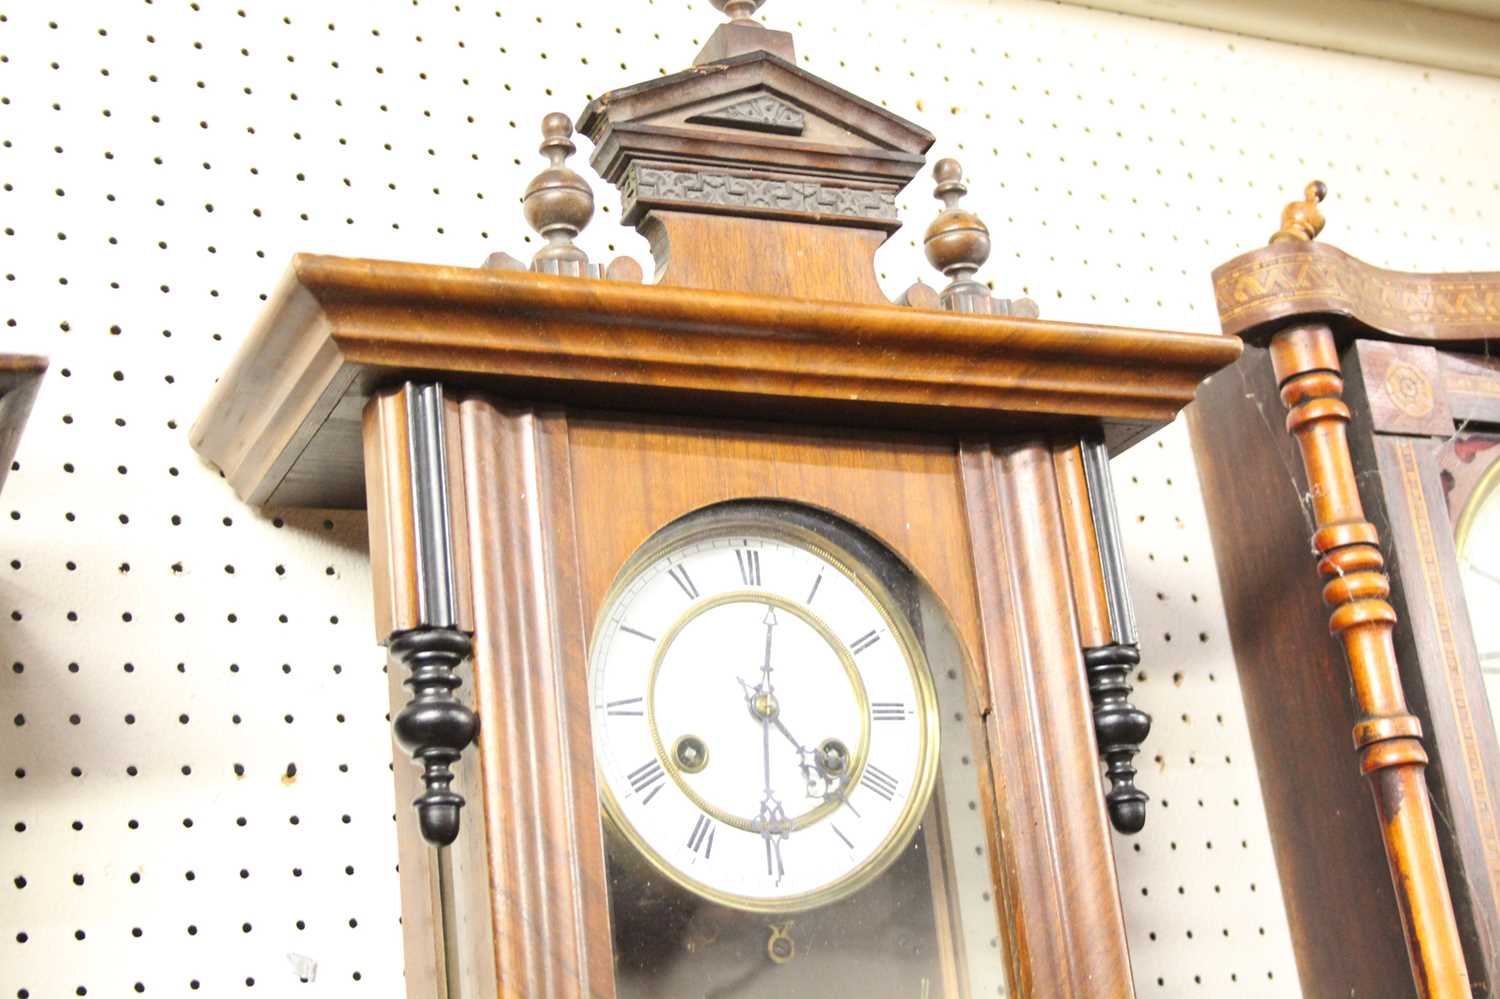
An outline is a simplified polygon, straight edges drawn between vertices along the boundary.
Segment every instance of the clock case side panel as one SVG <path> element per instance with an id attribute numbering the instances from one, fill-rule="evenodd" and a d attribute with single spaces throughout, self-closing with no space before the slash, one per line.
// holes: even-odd
<path id="1" fill-rule="evenodd" d="M 983 627 L 980 657 L 992 701 L 986 716 L 993 804 L 992 862 L 1004 868 L 996 874 L 1015 987 L 1021 996 L 1068 995 L 1131 997 L 1134 993 L 1117 878 L 1104 803 L 1071 568 L 1063 554 L 1068 551 L 1053 445 L 1033 441 L 1016 443 L 967 442 L 959 455 L 966 521 Z"/>
<path id="2" fill-rule="evenodd" d="M 1360 773 L 1349 734 L 1358 720 L 1340 647 L 1330 635 L 1309 539 L 1314 529 L 1306 498 L 1308 487 L 1296 441 L 1283 429 L 1283 406 L 1266 348 L 1247 344 L 1242 358 L 1201 387 L 1197 400 L 1188 410 L 1189 425 L 1227 617 L 1301 984 L 1308 996 L 1389 995 L 1410 980 L 1403 933 L 1379 829 L 1370 819 L 1370 794 Z"/>
<path id="3" fill-rule="evenodd" d="M 588 414 L 569 418 L 570 446 L 585 622 L 591 624 L 620 566 L 654 531 L 695 510 L 728 500 L 762 498 L 802 503 L 829 511 L 865 529 L 904 559 L 944 603 L 965 646 L 970 688 L 985 726 L 989 777 L 982 788 L 1000 921 L 1007 939 L 1011 981 L 1018 995 L 1134 995 L 1068 567 L 1051 446 L 1043 442 L 1011 446 L 965 445 L 939 438 L 796 433 L 743 425 Z"/>
<path id="4" fill-rule="evenodd" d="M 1438 827 L 1443 858 L 1475 996 L 1495 996 L 1500 985 L 1500 756 L 1457 568 L 1457 558 L 1441 480 L 1441 450 L 1454 431 L 1435 348 L 1356 340 L 1343 353 L 1351 406 L 1350 445 L 1355 467 L 1369 473 L 1360 482 L 1366 510 L 1390 548 L 1391 603 L 1401 619 L 1393 636 L 1404 685 L 1416 715 L 1423 719 L 1429 756 L 1428 780 L 1435 811 L 1446 819 Z M 1411 432 L 1406 427 L 1423 408 L 1431 410 L 1420 421 L 1441 415 L 1445 422 Z M 1399 365 L 1399 380 L 1390 374 Z"/>
<path id="5" fill-rule="evenodd" d="M 1337 644 L 1329 635 L 1310 548 L 1295 543 L 1313 532 L 1305 506 L 1308 487 L 1295 442 L 1280 425 L 1283 409 L 1266 349 L 1247 345 L 1245 356 L 1202 389 L 1189 419 L 1230 626 L 1300 974 L 1308 994 L 1382 993 L 1406 976 L 1400 923 L 1377 828 L 1368 821 L 1368 801 L 1347 738 L 1358 718 Z M 1353 415 L 1347 434 L 1364 510 L 1384 540 L 1397 622 L 1393 638 L 1410 709 L 1423 720 L 1429 783 L 1443 858 L 1475 996 L 1494 995 L 1500 943 L 1496 913 L 1496 746 L 1458 582 L 1437 454 L 1454 429 L 1436 352 L 1432 347 L 1353 340 L 1341 351 L 1345 399 Z M 1401 381 L 1387 384 L 1399 366 Z"/>
<path id="6" fill-rule="evenodd" d="M 483 789 L 470 824 L 482 830 L 488 862 L 487 877 L 459 888 L 491 911 L 494 964 L 500 994 L 555 999 L 612 999 L 615 991 L 601 823 L 590 732 L 585 629 L 579 590 L 579 559 L 572 494 L 567 418 L 558 410 L 501 403 L 477 394 L 461 400 L 460 414 L 475 622 L 474 680 L 476 708 L 481 718 L 476 761 Z"/>

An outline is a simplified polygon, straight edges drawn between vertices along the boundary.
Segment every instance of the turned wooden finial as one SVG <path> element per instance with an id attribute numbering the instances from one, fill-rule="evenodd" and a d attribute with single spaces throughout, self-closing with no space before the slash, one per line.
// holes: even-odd
<path id="1" fill-rule="evenodd" d="M 727 15 L 732 23 L 747 23 L 752 22 L 753 16 L 757 9 L 762 6 L 765 0 L 710 0 L 713 6 Z"/>
<path id="2" fill-rule="evenodd" d="M 1326 197 L 1327 187 L 1321 180 L 1314 180 L 1307 185 L 1303 200 L 1290 203 L 1284 208 L 1281 218 L 1281 228 L 1269 239 L 1272 244 L 1283 241 L 1311 241 L 1323 230 L 1325 220 L 1318 205 Z"/>
<path id="3" fill-rule="evenodd" d="M 538 149 L 549 161 L 549 166 L 539 173 L 528 186 L 523 197 L 523 211 L 528 222 L 548 243 L 534 255 L 532 267 L 535 271 L 580 276 L 586 275 L 587 254 L 572 242 L 590 220 L 594 210 L 594 198 L 588 182 L 564 163 L 577 149 L 571 138 L 574 126 L 567 115 L 555 112 L 545 116 L 542 123 L 543 141 Z"/>
<path id="4" fill-rule="evenodd" d="M 988 291 L 974 279 L 974 275 L 990 255 L 991 243 L 987 227 L 976 215 L 960 207 L 958 201 L 967 192 L 960 163 L 954 159 L 944 158 L 935 165 L 933 175 L 937 183 L 933 193 L 946 206 L 928 228 L 924 238 L 925 253 L 930 263 L 950 279 L 950 284 L 942 292 L 945 297 L 972 286 L 981 291 Z"/>

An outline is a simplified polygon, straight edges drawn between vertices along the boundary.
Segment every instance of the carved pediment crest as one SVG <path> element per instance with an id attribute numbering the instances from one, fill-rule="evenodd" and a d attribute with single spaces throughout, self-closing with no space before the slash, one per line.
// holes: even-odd
<path id="1" fill-rule="evenodd" d="M 806 116 L 802 109 L 768 94 L 760 94 L 716 109 L 695 114 L 686 120 L 691 123 L 723 126 L 779 134 L 800 135 L 806 127 Z"/>

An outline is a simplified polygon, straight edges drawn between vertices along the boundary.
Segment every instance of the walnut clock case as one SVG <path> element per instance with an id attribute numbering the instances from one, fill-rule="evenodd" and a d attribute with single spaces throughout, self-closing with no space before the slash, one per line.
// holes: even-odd
<path id="1" fill-rule="evenodd" d="M 1189 417 L 1237 657 L 1303 986 L 1314 995 L 1398 995 L 1445 996 L 1494 996 L 1500 968 L 1500 766 L 1489 689 L 1500 666 L 1500 557 L 1496 484 L 1500 479 L 1500 365 L 1488 356 L 1487 340 L 1500 333 L 1500 273 L 1410 274 L 1379 270 L 1318 241 L 1324 185 L 1314 181 L 1303 200 L 1289 205 L 1271 245 L 1236 258 L 1213 272 L 1224 331 L 1244 336 L 1249 345 L 1239 363 L 1206 386 Z M 1324 585 L 1322 608 L 1307 563 L 1311 549 Z M 1348 671 L 1341 664 L 1329 631 L 1346 647 Z M 1372 816 L 1361 777 L 1375 794 Z M 1349 757 L 1351 728 L 1359 762 Z"/>
<path id="2" fill-rule="evenodd" d="M 1108 826 L 1140 831 L 1147 803 L 1132 763 L 1150 719 L 1129 704 L 1129 670 L 1139 659 L 1106 460 L 1175 416 L 1205 376 L 1239 356 L 1236 338 L 1038 321 L 1032 302 L 997 298 L 973 276 L 990 251 L 984 223 L 960 207 L 962 171 L 949 159 L 933 171 L 944 207 L 926 233 L 927 256 L 950 280 L 940 293 L 918 282 L 895 304 L 876 285 L 872 255 L 896 227 L 895 196 L 922 168 L 930 133 L 797 68 L 790 36 L 752 21 L 755 0 L 727 0 L 722 23 L 689 70 L 602 95 L 579 116 L 599 174 L 621 190 L 624 220 L 649 236 L 657 266 L 653 285 L 628 258 L 595 266 L 572 241 L 594 211 L 589 185 L 567 165 L 573 125 L 560 113 L 543 121 L 545 167 L 524 194 L 524 215 L 546 242 L 529 265 L 497 252 L 481 269 L 299 255 L 194 429 L 194 442 L 250 503 L 367 507 L 379 637 L 389 648 L 394 734 L 419 766 L 397 766 L 397 783 L 416 808 L 399 816 L 408 985 L 411 996 L 780 996 L 1133 995 Z"/>

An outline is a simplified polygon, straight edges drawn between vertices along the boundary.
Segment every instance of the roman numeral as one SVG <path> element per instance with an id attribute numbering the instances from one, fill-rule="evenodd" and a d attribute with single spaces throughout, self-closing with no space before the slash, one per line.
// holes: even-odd
<path id="1" fill-rule="evenodd" d="M 871 712 L 873 721 L 901 721 L 907 718 L 904 702 L 871 702 Z"/>
<path id="2" fill-rule="evenodd" d="M 669 574 L 691 601 L 699 598 L 699 592 L 688 574 L 684 565 L 679 565 L 669 570 Z"/>
<path id="3" fill-rule="evenodd" d="M 643 716 L 642 706 L 643 696 L 626 699 L 609 702 L 605 705 L 607 714 L 611 716 Z"/>
<path id="4" fill-rule="evenodd" d="M 738 562 L 743 584 L 747 586 L 761 586 L 760 552 L 746 549 L 735 549 L 735 554 Z"/>
<path id="5" fill-rule="evenodd" d="M 687 845 L 695 854 L 702 853 L 704 859 L 711 859 L 712 849 L 716 825 L 707 815 L 700 815 L 687 841 Z"/>
<path id="6" fill-rule="evenodd" d="M 781 852 L 780 839 L 774 835 L 766 835 L 765 840 L 767 867 L 767 876 L 776 878 L 778 884 L 785 875 L 785 870 Z"/>
<path id="7" fill-rule="evenodd" d="M 644 793 L 649 787 L 649 791 L 643 799 L 642 804 L 648 804 L 661 789 L 665 773 L 660 763 L 655 757 L 627 775 L 628 781 L 637 794 Z"/>
<path id="8" fill-rule="evenodd" d="M 856 654 L 861 653 L 878 642 L 880 637 L 875 631 L 871 631 L 857 639 L 850 644 L 851 651 Z"/>
<path id="9" fill-rule="evenodd" d="M 806 599 L 805 603 L 810 604 L 815 596 L 821 584 L 823 576 L 823 571 L 821 568 L 813 584 L 809 595 Z"/>
<path id="10" fill-rule="evenodd" d="M 872 764 L 866 763 L 860 782 L 865 787 L 886 800 L 891 801 L 898 788 L 898 781 L 893 777 Z"/>
<path id="11" fill-rule="evenodd" d="M 657 640 L 655 637 L 626 625 L 620 624 L 620 630 L 653 643 Z"/>

